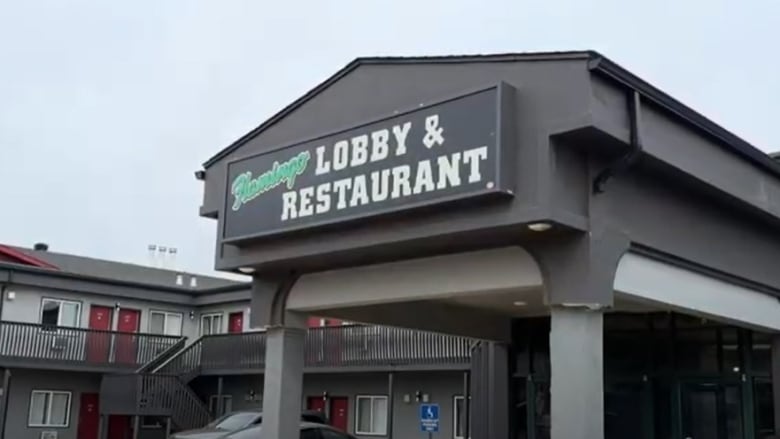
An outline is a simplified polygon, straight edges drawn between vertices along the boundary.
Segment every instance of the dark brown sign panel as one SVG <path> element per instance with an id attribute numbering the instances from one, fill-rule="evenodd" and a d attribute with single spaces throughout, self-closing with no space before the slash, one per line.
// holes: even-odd
<path id="1" fill-rule="evenodd" d="M 391 213 L 418 207 L 499 193 L 512 194 L 505 170 L 512 168 L 503 164 L 506 139 L 502 132 L 511 89 L 504 83 L 341 131 L 228 163 L 227 197 L 223 217 L 223 242 L 232 242 Z"/>

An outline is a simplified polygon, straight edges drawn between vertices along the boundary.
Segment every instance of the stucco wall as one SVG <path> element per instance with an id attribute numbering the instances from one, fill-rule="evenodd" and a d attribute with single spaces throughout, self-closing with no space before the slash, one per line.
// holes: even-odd
<path id="1" fill-rule="evenodd" d="M 58 439 L 77 439 L 77 433 L 81 393 L 98 393 L 100 385 L 100 374 L 31 370 L 14 370 L 11 380 L 6 424 L 4 437 L 10 439 L 39 439 L 41 431 L 58 430 Z M 32 390 L 59 390 L 72 392 L 68 428 L 54 428 L 50 427 L 40 428 L 28 427 L 30 399 Z"/>
<path id="2" fill-rule="evenodd" d="M 414 401 L 415 392 L 419 391 L 430 396 L 430 403 L 438 403 L 440 407 L 440 432 L 435 436 L 439 439 L 453 439 L 453 416 L 454 396 L 463 394 L 463 374 L 458 372 L 433 371 L 435 372 L 396 372 L 394 380 L 394 394 L 393 437 L 401 439 L 421 437 L 418 416 L 418 403 Z M 307 374 L 304 378 L 304 391 L 302 404 L 304 408 L 307 398 L 321 396 L 324 392 L 333 397 L 349 397 L 348 428 L 349 432 L 354 434 L 356 418 L 355 403 L 357 395 L 387 395 L 388 373 L 350 373 L 348 374 Z M 250 388 L 258 394 L 262 394 L 263 382 L 262 374 L 252 376 L 227 376 L 223 378 L 223 393 L 232 396 L 233 410 L 237 410 L 262 407 L 259 400 L 250 401 L 245 398 Z M 196 390 L 204 399 L 217 392 L 217 377 L 200 377 L 194 385 Z M 409 395 L 410 403 L 404 402 L 404 395 Z"/>

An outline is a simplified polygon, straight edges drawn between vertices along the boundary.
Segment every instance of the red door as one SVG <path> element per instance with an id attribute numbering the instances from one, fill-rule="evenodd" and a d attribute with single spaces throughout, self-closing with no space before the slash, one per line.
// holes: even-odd
<path id="1" fill-rule="evenodd" d="M 325 412 L 325 400 L 320 396 L 312 396 L 307 398 L 307 410 L 315 410 L 320 412 L 324 414 Z"/>
<path id="2" fill-rule="evenodd" d="M 130 334 L 138 332 L 140 320 L 140 311 L 131 309 L 121 308 L 118 314 L 119 318 L 117 330 L 122 334 L 117 335 L 116 350 L 116 362 L 133 364 L 137 363 L 137 343 L 136 336 Z"/>
<path id="3" fill-rule="evenodd" d="M 122 415 L 110 415 L 108 421 L 107 439 L 132 439 L 132 426 L 130 420 L 130 416 Z"/>
<path id="4" fill-rule="evenodd" d="M 243 312 L 229 313 L 229 333 L 239 333 L 243 332 Z"/>
<path id="5" fill-rule="evenodd" d="M 87 361 L 100 363 L 107 362 L 111 340 L 111 336 L 108 332 L 88 333 L 86 340 Z M 104 331 L 110 331 L 112 322 L 112 307 L 96 306 L 92 305 L 90 308 L 89 323 L 89 329 Z"/>
<path id="6" fill-rule="evenodd" d="M 331 425 L 345 432 L 347 431 L 348 423 L 348 397 L 332 397 L 330 400 L 330 408 L 329 421 Z"/>
<path id="7" fill-rule="evenodd" d="M 78 421 L 78 439 L 98 439 L 99 419 L 99 395 L 96 393 L 82 393 L 80 400 L 80 409 Z"/>

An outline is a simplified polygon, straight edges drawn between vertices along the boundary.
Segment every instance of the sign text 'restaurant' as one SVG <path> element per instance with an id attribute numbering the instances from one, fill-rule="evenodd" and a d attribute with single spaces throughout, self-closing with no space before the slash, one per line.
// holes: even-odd
<path id="1" fill-rule="evenodd" d="M 375 214 L 497 190 L 498 118 L 497 90 L 493 88 L 342 132 L 231 163 L 229 167 L 228 200 L 225 219 L 225 238 L 251 237 Z"/>

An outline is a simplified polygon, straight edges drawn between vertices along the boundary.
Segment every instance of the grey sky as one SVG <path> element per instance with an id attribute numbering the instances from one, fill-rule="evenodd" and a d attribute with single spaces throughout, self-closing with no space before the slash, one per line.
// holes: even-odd
<path id="1" fill-rule="evenodd" d="M 548 50 L 595 49 L 766 151 L 780 150 L 775 128 L 780 118 L 780 60 L 780 2 L 775 0 L 595 1 L 404 0 L 382 1 L 135 0 L 131 1 L 0 0 L 0 242 L 23 245 L 45 240 L 56 250 L 140 263 L 146 262 L 146 244 L 153 242 L 179 247 L 179 267 L 204 272 L 213 270 L 214 222 L 197 217 L 202 187 L 192 176 L 204 160 L 359 55 L 426 55 Z"/>

